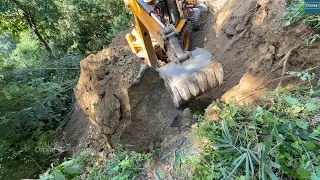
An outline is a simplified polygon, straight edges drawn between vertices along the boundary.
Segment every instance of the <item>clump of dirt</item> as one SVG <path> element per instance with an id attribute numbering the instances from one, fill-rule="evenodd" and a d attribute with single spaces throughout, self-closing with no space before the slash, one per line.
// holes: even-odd
<path id="1" fill-rule="evenodd" d="M 193 34 L 194 39 L 192 42 L 192 47 L 202 47 L 208 50 L 212 53 L 215 60 L 222 64 L 225 74 L 225 79 L 223 84 L 199 98 L 200 104 L 207 105 L 216 99 L 220 99 L 221 96 L 224 101 L 241 103 L 244 101 L 252 103 L 259 99 L 260 96 L 270 88 L 274 88 L 282 78 L 282 72 L 284 65 L 287 71 L 300 71 L 309 67 L 313 67 L 319 64 L 319 58 L 320 51 L 318 42 L 308 46 L 303 44 L 305 38 L 311 34 L 311 30 L 302 24 L 298 26 L 284 27 L 284 17 L 287 10 L 287 6 L 286 1 L 278 0 L 241 0 L 237 1 L 231 0 L 210 0 L 211 10 L 204 21 L 201 29 Z M 284 64 L 284 59 L 289 52 L 289 58 Z M 286 85 L 287 81 L 283 81 L 282 85 Z"/>
<path id="2" fill-rule="evenodd" d="M 182 112 L 175 109 L 170 96 L 167 92 L 163 81 L 155 70 L 150 68 L 128 49 L 122 46 L 115 46 L 104 50 L 95 55 L 91 55 L 80 62 L 81 72 L 77 86 L 74 90 L 76 98 L 84 112 L 88 117 L 92 124 L 99 129 L 101 136 L 107 144 L 108 148 L 113 147 L 119 143 L 124 145 L 129 144 L 135 151 L 147 151 L 160 146 L 162 139 L 169 134 L 173 134 L 178 133 L 180 125 L 175 127 L 174 121 L 182 119 Z"/>

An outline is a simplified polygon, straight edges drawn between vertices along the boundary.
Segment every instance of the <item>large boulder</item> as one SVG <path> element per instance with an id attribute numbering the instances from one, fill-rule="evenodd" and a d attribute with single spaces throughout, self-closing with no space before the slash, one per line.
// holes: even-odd
<path id="1" fill-rule="evenodd" d="M 77 85 L 74 90 L 76 98 L 85 113 L 89 118 L 92 124 L 100 128 L 101 134 L 108 143 L 114 146 L 119 142 L 124 145 L 129 144 L 134 150 L 141 151 L 147 151 L 152 149 L 161 142 L 164 137 L 169 134 L 175 133 L 181 127 L 176 127 L 174 122 L 182 118 L 181 112 L 175 108 L 170 96 L 167 92 L 163 81 L 154 69 L 150 68 L 129 50 L 121 46 L 116 46 L 102 51 L 95 55 L 91 55 L 80 62 L 81 70 L 80 78 Z"/>

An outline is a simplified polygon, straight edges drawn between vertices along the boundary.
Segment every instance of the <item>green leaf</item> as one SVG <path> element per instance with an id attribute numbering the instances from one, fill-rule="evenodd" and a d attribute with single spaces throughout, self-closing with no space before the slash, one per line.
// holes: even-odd
<path id="1" fill-rule="evenodd" d="M 110 170 L 116 172 L 120 169 L 120 166 L 115 166 L 115 167 Z"/>
<path id="2" fill-rule="evenodd" d="M 293 113 L 296 115 L 302 111 L 303 111 L 304 107 L 298 106 L 297 106 L 293 109 Z"/>
<path id="3" fill-rule="evenodd" d="M 315 166 L 314 169 L 315 167 L 316 174 L 319 178 L 320 176 L 320 166 Z"/>
<path id="4" fill-rule="evenodd" d="M 222 127 L 224 134 L 225 135 L 227 140 L 228 140 L 228 142 L 232 144 L 232 141 L 230 133 L 227 125 L 225 121 L 222 121 Z"/>
<path id="5" fill-rule="evenodd" d="M 302 179 L 297 173 L 290 169 L 285 166 L 281 165 L 281 170 L 285 172 L 298 179 Z"/>
<path id="6" fill-rule="evenodd" d="M 175 171 L 179 174 L 180 174 L 181 162 L 181 155 L 175 151 L 174 154 L 174 162 L 173 166 Z"/>
<path id="7" fill-rule="evenodd" d="M 229 179 L 233 174 L 239 167 L 242 163 L 244 160 L 245 158 L 246 160 L 246 156 L 243 156 L 243 157 L 237 164 L 234 168 L 229 175 L 227 179 Z"/>
<path id="8" fill-rule="evenodd" d="M 249 162 L 249 156 L 247 153 L 246 160 L 246 179 L 249 179 L 250 175 Z"/>
<path id="9" fill-rule="evenodd" d="M 315 137 L 319 135 L 320 133 L 320 126 L 317 127 L 317 128 L 313 130 L 313 131 L 310 135 L 310 136 Z"/>
<path id="10" fill-rule="evenodd" d="M 307 179 L 310 177 L 310 174 L 308 170 L 302 168 L 298 168 L 297 170 L 297 174 L 299 174 L 302 178 Z"/>
<path id="11" fill-rule="evenodd" d="M 227 148 L 223 150 L 216 150 L 216 152 L 221 153 L 229 153 L 235 151 L 235 148 L 233 147 L 229 147 L 231 148 Z"/>
<path id="12" fill-rule="evenodd" d="M 220 162 L 216 164 L 215 164 L 213 168 L 216 170 L 217 169 L 223 165 L 228 161 L 226 160 L 224 160 Z"/>
<path id="13" fill-rule="evenodd" d="M 74 163 L 73 160 L 68 160 L 70 161 L 66 161 L 61 164 L 61 166 L 66 167 L 66 166 L 70 166 Z"/>
<path id="14" fill-rule="evenodd" d="M 251 171 L 252 176 L 251 174 L 252 178 L 254 175 L 254 170 L 253 161 L 252 161 L 250 153 L 249 154 L 248 156 L 249 158 Z"/>
<path id="15" fill-rule="evenodd" d="M 229 143 L 229 142 L 220 138 L 218 138 L 210 137 L 211 141 L 212 140 L 218 141 L 224 143 Z"/>
<path id="16" fill-rule="evenodd" d="M 290 97 L 286 97 L 285 100 L 287 103 L 292 104 L 297 104 L 299 102 L 298 99 Z"/>
<path id="17" fill-rule="evenodd" d="M 256 156 L 253 152 L 249 150 L 250 151 L 248 151 L 251 156 L 256 164 L 259 164 L 260 162 Z"/>
<path id="18" fill-rule="evenodd" d="M 316 149 L 316 144 L 310 141 L 304 141 L 303 143 L 307 150 L 312 150 Z"/>
<path id="19" fill-rule="evenodd" d="M 133 164 L 131 160 L 126 158 L 127 159 L 125 159 L 120 162 L 120 167 L 123 169 L 130 168 L 134 165 Z"/>
<path id="20" fill-rule="evenodd" d="M 80 165 L 75 164 L 71 166 L 64 167 L 64 171 L 68 174 L 77 174 L 80 170 Z"/>
<path id="21" fill-rule="evenodd" d="M 211 146 L 219 148 L 222 147 L 232 147 L 232 145 L 228 144 L 212 144 Z"/>
<path id="22" fill-rule="evenodd" d="M 54 179 L 52 180 L 65 180 L 66 179 L 64 175 L 58 170 L 54 170 L 53 169 L 52 174 L 54 177 Z"/>
<path id="23" fill-rule="evenodd" d="M 312 176 L 311 175 L 310 180 L 320 180 L 320 177 L 316 176 Z"/>
<path id="24" fill-rule="evenodd" d="M 275 168 L 280 169 L 281 166 L 279 166 L 281 165 L 272 161 L 270 161 L 270 165 Z"/>
<path id="25" fill-rule="evenodd" d="M 311 111 L 315 111 L 319 108 L 313 103 L 308 103 L 305 105 L 308 110 Z"/>
<path id="26" fill-rule="evenodd" d="M 306 130 L 308 127 L 309 123 L 305 121 L 299 121 L 298 123 L 297 121 L 297 126 L 301 128 Z"/>
<path id="27" fill-rule="evenodd" d="M 231 165 L 234 166 L 242 159 L 244 159 L 242 158 L 246 156 L 246 153 L 245 153 L 243 154 L 233 161 Z"/>
<path id="28" fill-rule="evenodd" d="M 266 173 L 268 174 L 271 179 L 272 180 L 278 180 L 277 176 L 275 175 L 271 169 L 271 168 L 266 166 L 265 169 Z"/>

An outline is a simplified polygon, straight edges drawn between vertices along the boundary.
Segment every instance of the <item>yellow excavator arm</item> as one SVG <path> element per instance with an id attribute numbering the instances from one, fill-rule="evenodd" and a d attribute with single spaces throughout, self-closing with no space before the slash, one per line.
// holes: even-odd
<path id="1" fill-rule="evenodd" d="M 175 26 L 174 24 L 166 25 L 157 17 L 149 6 L 142 0 L 125 0 L 125 4 L 132 10 L 136 24 L 134 29 L 137 35 L 146 60 L 145 62 L 158 71 L 160 75 L 164 80 L 168 91 L 173 99 L 174 104 L 178 107 L 212 88 L 217 86 L 223 82 L 223 71 L 220 64 L 212 60 L 212 57 L 210 53 L 204 49 L 198 48 L 192 51 L 184 51 L 178 40 L 178 36 L 187 20 L 182 20 Z M 168 58 L 168 63 L 162 67 L 158 67 L 158 59 L 156 55 L 152 40 L 151 35 L 163 51 L 164 51 Z M 131 48 L 133 49 L 132 43 Z"/>

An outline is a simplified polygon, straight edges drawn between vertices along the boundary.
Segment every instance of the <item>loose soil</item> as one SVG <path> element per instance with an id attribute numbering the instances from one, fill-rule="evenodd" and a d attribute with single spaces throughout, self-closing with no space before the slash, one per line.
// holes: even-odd
<path id="1" fill-rule="evenodd" d="M 283 27 L 286 10 L 286 1 L 276 0 L 272 1 L 268 0 L 242 0 L 238 1 L 232 0 L 210 0 L 211 10 L 203 21 L 203 25 L 201 29 L 193 34 L 194 39 L 192 42 L 193 47 L 203 47 L 212 53 L 215 60 L 223 65 L 225 76 L 224 84 L 212 90 L 199 98 L 198 102 L 203 108 L 213 101 L 222 97 L 222 100 L 229 102 L 238 102 L 245 101 L 248 103 L 252 103 L 258 100 L 261 95 L 268 89 L 275 87 L 279 81 L 273 80 L 281 77 L 283 65 L 280 65 L 278 68 L 274 69 L 281 60 L 291 49 L 300 45 L 291 55 L 286 65 L 287 71 L 300 71 L 309 67 L 313 67 L 319 65 L 319 42 L 310 46 L 303 46 L 304 39 L 310 35 L 311 31 L 302 24 L 292 27 Z"/>
<path id="2" fill-rule="evenodd" d="M 192 48 L 201 47 L 212 53 L 215 60 L 223 65 L 225 76 L 224 83 L 218 87 L 201 96 L 192 102 L 204 109 L 213 101 L 220 99 L 228 102 L 249 103 L 255 103 L 269 89 L 276 87 L 282 77 L 284 65 L 287 71 L 299 71 L 319 65 L 320 57 L 319 42 L 307 46 L 303 44 L 303 40 L 311 34 L 311 30 L 302 24 L 298 24 L 291 27 L 283 27 L 283 20 L 286 10 L 286 1 L 278 0 L 209 0 L 210 10 L 208 14 L 204 14 L 201 29 L 193 33 Z M 151 69 L 144 69 L 141 61 L 131 53 L 129 49 L 120 44 L 126 43 L 123 32 L 115 40 L 108 49 L 81 61 L 81 75 L 75 93 L 81 107 L 90 120 L 79 110 L 75 111 L 69 123 L 65 129 L 66 133 L 75 144 L 87 144 L 80 147 L 89 148 L 93 141 L 86 139 L 87 129 L 91 126 L 90 121 L 102 139 L 112 145 L 119 141 L 123 144 L 131 144 L 135 150 L 146 151 L 163 146 L 170 141 L 168 137 L 188 137 L 179 133 L 185 131 L 190 125 L 190 114 L 184 116 L 181 110 L 175 109 L 161 79 L 159 79 L 156 72 Z M 294 84 L 294 79 L 286 78 L 282 85 L 287 86 Z M 171 143 L 173 147 L 165 149 L 175 149 L 177 143 Z M 215 117 L 217 116 L 208 114 L 205 117 Z M 158 169 L 164 168 L 158 166 L 153 168 Z M 319 69 L 315 69 L 315 73 L 319 73 Z M 283 63 L 286 56 L 287 62 Z"/>

